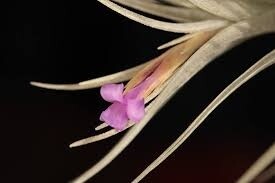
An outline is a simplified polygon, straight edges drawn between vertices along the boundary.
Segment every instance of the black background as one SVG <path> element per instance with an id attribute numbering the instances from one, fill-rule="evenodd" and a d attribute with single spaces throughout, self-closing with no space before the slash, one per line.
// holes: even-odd
<path id="1" fill-rule="evenodd" d="M 4 23 L 1 42 L 2 56 L 0 64 L 1 100 L 0 104 L 2 168 L 1 182 L 15 182 L 52 183 L 67 182 L 77 176 L 96 162 L 121 138 L 122 134 L 100 142 L 77 148 L 70 149 L 68 145 L 76 140 L 96 134 L 93 128 L 99 124 L 98 115 L 109 105 L 100 98 L 98 89 L 72 92 L 68 91 L 54 91 L 37 88 L 29 85 L 30 80 L 53 83 L 73 83 L 113 73 L 136 65 L 159 55 L 163 51 L 157 51 L 155 47 L 180 35 L 151 29 L 122 17 L 94 1 L 83 2 L 79 1 L 68 2 L 64 1 L 49 2 L 45 1 L 21 1 L 8 6 L 8 24 Z M 143 180 L 143 182 L 171 182 L 175 183 L 192 182 L 230 183 L 238 178 L 274 140 L 275 71 L 273 66 L 252 79 L 231 96 L 207 118 L 201 127 L 174 154 Z M 218 58 L 186 84 L 147 126 L 129 147 L 113 163 L 88 182 L 129 182 L 160 154 L 214 98 L 218 93 L 256 61 L 275 48 L 275 35 L 270 34 L 252 39 L 232 49 Z"/>

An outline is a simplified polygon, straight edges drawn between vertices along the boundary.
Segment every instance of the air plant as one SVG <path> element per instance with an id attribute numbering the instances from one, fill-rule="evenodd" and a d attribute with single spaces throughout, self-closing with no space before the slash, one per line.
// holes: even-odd
<path id="1" fill-rule="evenodd" d="M 150 120 L 167 102 L 171 97 L 195 75 L 209 63 L 217 57 L 233 47 L 255 36 L 275 32 L 275 2 L 271 0 L 227 0 L 221 1 L 213 0 L 114 0 L 98 0 L 99 2 L 120 14 L 147 26 L 165 31 L 184 34 L 182 36 L 163 45 L 157 49 L 171 48 L 158 57 L 138 66 L 110 75 L 74 84 L 51 84 L 36 82 L 31 82 L 32 85 L 44 88 L 60 90 L 77 90 L 101 87 L 101 95 L 107 101 L 113 104 L 102 113 L 100 120 L 104 122 L 94 129 L 99 130 L 111 125 L 113 129 L 95 136 L 80 140 L 71 144 L 70 147 L 75 147 L 105 139 L 130 128 L 123 138 L 111 149 L 109 153 L 96 164 L 73 181 L 75 183 L 82 183 L 91 178 L 105 167 L 125 149 L 129 144 L 141 131 Z M 131 182 L 136 183 L 142 180 L 146 175 L 160 164 L 180 146 L 200 125 L 209 114 L 231 94 L 243 84 L 263 70 L 275 63 L 275 49 L 257 62 L 223 90 L 170 146 L 137 177 Z M 237 182 L 242 183 L 250 182 L 275 160 L 275 148 L 274 143 L 270 148 Z M 170 20 L 173 22 L 162 21 L 147 17 L 124 8 L 127 7 Z M 120 82 L 129 81 L 125 87 Z"/>

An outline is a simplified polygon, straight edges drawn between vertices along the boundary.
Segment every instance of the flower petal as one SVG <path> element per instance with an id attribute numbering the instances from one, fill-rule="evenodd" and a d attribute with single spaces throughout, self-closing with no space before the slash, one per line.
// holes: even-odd
<path id="1" fill-rule="evenodd" d="M 129 119 L 134 122 L 138 122 L 144 117 L 145 113 L 145 107 L 144 100 L 142 99 L 127 99 L 127 109 L 126 111 Z"/>
<path id="2" fill-rule="evenodd" d="M 152 78 L 150 77 L 149 77 L 147 78 L 138 85 L 132 89 L 128 91 L 125 95 L 125 98 L 126 100 L 131 99 L 145 98 L 142 95 L 145 90 L 149 87 L 152 82 Z"/>
<path id="3" fill-rule="evenodd" d="M 126 126 L 128 122 L 128 119 L 126 111 L 126 105 L 118 102 L 116 102 L 111 105 L 104 111 L 101 113 L 100 120 L 105 122 L 106 123 L 110 126 L 118 130 L 123 130 Z"/>
<path id="4" fill-rule="evenodd" d="M 101 95 L 104 100 L 109 102 L 113 102 L 117 101 L 118 102 L 122 102 L 123 100 L 123 91 L 124 85 L 122 84 L 106 84 L 101 87 L 100 92 Z"/>

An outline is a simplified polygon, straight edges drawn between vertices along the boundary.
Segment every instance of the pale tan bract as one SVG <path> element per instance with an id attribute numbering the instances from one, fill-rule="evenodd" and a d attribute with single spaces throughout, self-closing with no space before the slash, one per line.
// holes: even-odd
<path id="1" fill-rule="evenodd" d="M 218 56 L 233 47 L 253 37 L 264 34 L 275 32 L 275 1 L 271 0 L 166 0 L 98 0 L 98 1 L 116 12 L 144 25 L 157 29 L 171 32 L 184 33 L 183 36 L 168 43 L 161 45 L 159 49 L 168 48 L 183 42 L 188 47 L 192 47 L 187 40 L 195 38 L 199 35 L 211 31 L 218 32 L 210 36 L 207 41 L 200 43 L 198 48 L 194 49 L 191 55 L 184 59 L 177 69 L 170 74 L 168 79 L 152 91 L 146 99 L 146 102 L 152 101 L 146 108 L 146 116 L 137 124 L 129 122 L 127 128 L 131 127 L 122 139 L 96 164 L 73 181 L 75 183 L 81 183 L 86 181 L 91 178 L 100 171 L 122 152 L 139 133 L 151 119 L 167 102 L 177 91 L 197 73 Z M 147 174 L 155 168 L 171 154 L 194 132 L 213 110 L 219 106 L 225 99 L 243 84 L 263 70 L 275 63 L 275 50 L 273 50 L 246 71 L 220 93 L 174 142 L 170 147 L 169 147 L 132 182 L 136 183 L 143 179 Z M 154 61 L 153 60 L 136 67 L 110 75 L 74 84 L 50 84 L 35 82 L 31 82 L 32 85 L 44 88 L 60 90 L 78 90 L 99 87 L 107 83 L 115 83 L 130 80 L 136 76 L 140 71 Z M 236 180 L 237 183 L 246 183 L 250 182 L 275 160 L 275 148 L 274 143 L 244 174 L 239 180 Z M 112 130 L 75 142 L 69 146 L 72 147 L 83 145 L 104 139 L 119 133 L 117 130 Z M 129 10 L 124 7 L 129 7 L 147 13 L 168 19 L 175 22 L 169 22 L 161 21 L 144 16 Z M 267 173 L 263 174 L 265 178 L 273 174 L 272 167 Z M 104 123 L 95 128 L 100 130 L 108 126 Z"/>

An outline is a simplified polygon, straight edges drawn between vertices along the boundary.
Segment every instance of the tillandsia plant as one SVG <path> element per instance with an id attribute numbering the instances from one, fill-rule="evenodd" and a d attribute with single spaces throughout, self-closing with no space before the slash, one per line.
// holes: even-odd
<path id="1" fill-rule="evenodd" d="M 99 118 L 103 123 L 94 129 L 100 130 L 108 126 L 114 128 L 106 132 L 72 143 L 69 147 L 76 147 L 108 138 L 126 129 L 132 127 L 119 142 L 95 165 L 77 178 L 72 182 L 79 183 L 84 182 L 91 178 L 105 167 L 125 149 L 129 144 L 141 131 L 154 115 L 166 104 L 168 100 L 198 72 L 217 57 L 233 47 L 248 39 L 260 35 L 275 32 L 275 1 L 270 0 L 156 0 L 98 0 L 99 2 L 120 14 L 140 23 L 153 28 L 176 33 L 180 33 L 184 35 L 163 45 L 157 49 L 171 48 L 158 57 L 136 67 L 106 76 L 74 84 L 52 84 L 33 82 L 31 84 L 39 87 L 60 90 L 77 90 L 101 87 L 100 93 L 104 100 L 112 104 L 103 112 Z M 146 175 L 160 164 L 180 146 L 200 125 L 208 115 L 232 93 L 248 80 L 263 70 L 275 63 L 275 49 L 257 62 L 223 90 L 172 144 L 132 182 L 136 183 L 143 179 Z M 275 160 L 275 148 L 273 144 L 237 182 L 244 183 L 251 181 Z M 125 6 L 134 9 L 170 20 L 173 22 L 156 20 L 129 10 Z M 120 82 L 129 81 L 125 86 Z M 268 175 L 272 175 L 272 168 Z"/>

